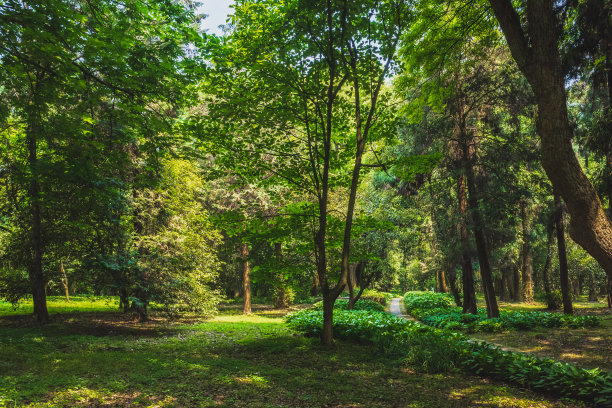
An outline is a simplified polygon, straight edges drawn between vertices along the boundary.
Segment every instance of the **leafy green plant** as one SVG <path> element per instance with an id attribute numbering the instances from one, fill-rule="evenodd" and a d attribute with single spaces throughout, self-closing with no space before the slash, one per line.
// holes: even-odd
<path id="1" fill-rule="evenodd" d="M 413 366 L 427 372 L 442 372 L 454 369 L 459 369 L 489 377 L 497 378 L 523 386 L 568 398 L 580 399 L 601 407 L 612 406 L 612 374 L 599 369 L 587 370 L 565 363 L 556 362 L 550 359 L 542 359 L 529 354 L 506 351 L 485 342 L 475 341 L 460 334 L 434 328 L 385 314 L 365 311 L 351 311 L 337 310 L 334 314 L 334 335 L 343 339 L 376 344 L 385 352 L 401 354 Z M 322 310 L 309 309 L 289 314 L 286 319 L 290 327 L 310 335 L 317 335 L 321 332 L 323 317 Z M 502 325 L 501 320 L 485 319 L 476 324 L 481 325 L 489 325 L 497 329 Z"/>
<path id="2" fill-rule="evenodd" d="M 404 302 L 409 313 L 426 324 L 438 328 L 452 330 L 463 330 L 469 332 L 479 331 L 484 332 L 499 332 L 505 330 L 531 330 L 537 327 L 564 327 L 573 328 L 596 327 L 601 324 L 601 319 L 596 316 L 575 316 L 552 312 L 530 311 L 501 311 L 499 318 L 489 319 L 483 310 L 478 315 L 462 313 L 461 308 L 451 306 L 451 298 L 446 294 L 427 292 L 408 292 L 404 297 Z"/>

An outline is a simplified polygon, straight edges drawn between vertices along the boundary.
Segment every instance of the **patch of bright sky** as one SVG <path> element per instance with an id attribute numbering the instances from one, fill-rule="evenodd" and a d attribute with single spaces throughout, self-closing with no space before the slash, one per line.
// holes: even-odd
<path id="1" fill-rule="evenodd" d="M 235 2 L 232 0 L 201 0 L 202 4 L 197 10 L 198 13 L 208 14 L 208 17 L 203 20 L 202 25 L 203 29 L 209 34 L 223 35 L 223 30 L 218 26 L 226 24 L 227 16 L 234 11 L 229 7 Z"/>

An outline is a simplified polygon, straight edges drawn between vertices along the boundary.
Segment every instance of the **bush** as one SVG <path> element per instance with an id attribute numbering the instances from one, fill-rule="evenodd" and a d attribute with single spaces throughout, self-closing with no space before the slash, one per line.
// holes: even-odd
<path id="1" fill-rule="evenodd" d="M 404 300 L 407 310 L 418 309 L 434 309 L 438 308 L 443 309 L 450 309 L 453 301 L 452 297 L 450 295 L 443 293 L 413 291 L 415 292 L 407 292 L 404 296 Z"/>
<path id="2" fill-rule="evenodd" d="M 529 311 L 500 311 L 500 318 L 488 319 L 484 310 L 477 315 L 462 313 L 461 308 L 452 307 L 450 303 L 451 299 L 448 295 L 440 293 L 424 292 L 409 292 L 403 297 L 407 312 L 428 325 L 441 329 L 490 332 L 497 332 L 505 330 L 531 330 L 536 327 L 560 327 L 579 328 L 600 326 L 601 320 L 596 316 L 574 316 L 551 312 Z"/>
<path id="3" fill-rule="evenodd" d="M 361 310 L 347 311 L 338 309 L 334 311 L 334 336 L 341 339 L 364 341 L 373 342 L 381 336 L 388 332 L 400 332 L 407 327 L 410 323 L 402 318 L 384 313 L 380 313 Z M 319 309 L 306 309 L 297 312 L 291 313 L 286 317 L 286 321 L 292 329 L 313 335 L 319 335 L 322 329 L 323 315 L 323 311 Z"/>
<path id="4" fill-rule="evenodd" d="M 375 290 L 365 289 L 361 295 L 360 300 L 367 300 L 372 301 L 378 303 L 383 306 L 386 306 L 390 302 L 393 297 L 390 293 L 377 291 Z"/>

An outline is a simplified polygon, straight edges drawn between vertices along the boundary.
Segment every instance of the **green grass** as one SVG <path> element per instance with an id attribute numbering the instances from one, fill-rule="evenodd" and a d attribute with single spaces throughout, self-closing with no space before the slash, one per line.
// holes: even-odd
<path id="1" fill-rule="evenodd" d="M 581 296 L 573 302 L 575 314 L 582 315 L 590 314 L 599 316 L 602 323 L 600 327 L 583 329 L 555 328 L 549 329 L 540 327 L 530 331 L 511 331 L 500 333 L 475 333 L 470 336 L 500 345 L 516 351 L 532 353 L 542 357 L 548 357 L 561 361 L 570 362 L 585 368 L 601 368 L 612 372 L 612 312 L 604 301 L 594 302 L 588 302 L 586 296 Z M 546 310 L 546 304 L 539 302 L 528 303 L 524 302 L 500 302 L 499 307 L 504 310 L 523 311 Z M 478 307 L 485 307 L 484 299 L 479 296 Z"/>
<path id="2" fill-rule="evenodd" d="M 131 330 L 137 323 L 122 320 L 120 314 L 102 313 L 72 314 L 43 327 L 17 324 L 13 321 L 0 326 L 0 407 L 92 407 L 96 406 L 175 407 L 323 407 L 575 407 L 580 405 L 550 400 L 527 391 L 477 378 L 458 374 L 436 375 L 417 373 L 401 361 L 381 354 L 371 346 L 339 342 L 335 349 L 322 348 L 316 338 L 308 338 L 291 331 L 281 319 L 284 313 L 262 308 L 255 315 L 243 316 L 230 309 L 210 321 L 169 323 L 160 320 L 143 325 L 140 331 Z"/>
<path id="3" fill-rule="evenodd" d="M 116 311 L 119 305 L 119 301 L 118 297 L 102 296 L 70 296 L 70 303 L 62 296 L 47 296 L 47 306 L 50 314 L 81 312 L 103 312 Z M 33 313 L 33 306 L 31 300 L 25 299 L 18 304 L 18 308 L 14 308 L 10 303 L 0 300 L 0 317 L 14 315 L 24 315 Z"/>

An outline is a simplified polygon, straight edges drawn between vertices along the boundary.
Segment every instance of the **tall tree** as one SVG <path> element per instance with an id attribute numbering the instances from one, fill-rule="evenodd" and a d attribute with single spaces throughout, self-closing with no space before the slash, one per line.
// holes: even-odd
<path id="1" fill-rule="evenodd" d="M 504 34 L 514 58 L 533 89 L 538 107 L 538 131 L 542 144 L 542 164 L 553 185 L 565 202 L 571 218 L 569 228 L 572 238 L 593 256 L 602 265 L 608 276 L 612 278 L 612 223 L 606 213 L 597 192 L 583 171 L 573 150 L 571 142 L 573 134 L 568 118 L 567 99 L 565 84 L 566 73 L 562 64 L 560 55 L 561 13 L 553 0 L 527 0 L 524 8 L 517 10 L 510 0 L 488 0 Z"/>
<path id="2" fill-rule="evenodd" d="M 347 282 L 356 195 L 366 142 L 382 135 L 380 116 L 385 81 L 394 66 L 393 59 L 401 30 L 409 11 L 404 0 L 347 2 L 326 0 L 312 1 L 298 0 L 286 2 L 244 0 L 236 3 L 232 31 L 227 41 L 213 52 L 218 74 L 212 80 L 212 87 L 221 91 L 209 107 L 214 121 L 223 120 L 223 134 L 231 134 L 231 144 L 220 140 L 242 164 L 227 156 L 223 159 L 235 166 L 248 165 L 250 175 L 288 184 L 300 190 L 314 205 L 307 207 L 316 222 L 313 232 L 314 256 L 319 281 L 324 299 L 324 328 L 321 339 L 324 344 L 332 344 L 333 304 Z M 330 209 L 331 194 L 342 186 L 348 186 L 346 206 L 340 219 Z M 342 252 L 339 259 L 330 258 L 328 245 L 339 220 L 344 226 L 340 237 Z M 339 268 L 330 276 L 330 268 Z"/>

